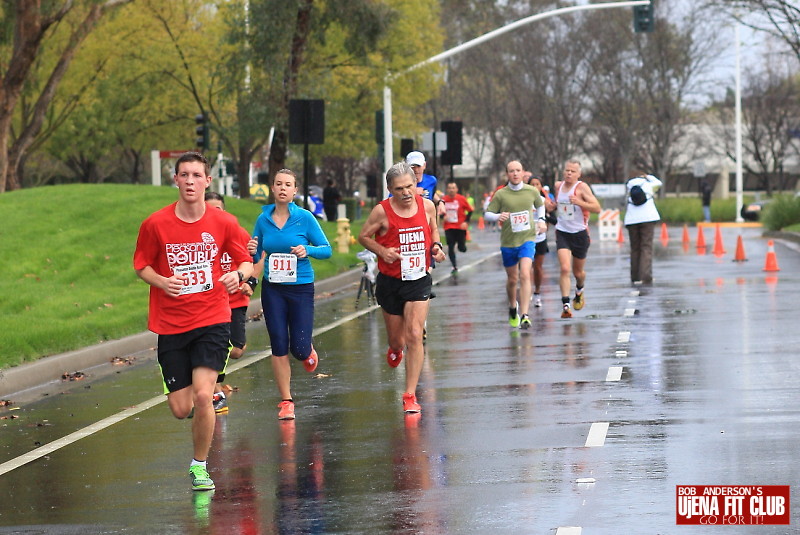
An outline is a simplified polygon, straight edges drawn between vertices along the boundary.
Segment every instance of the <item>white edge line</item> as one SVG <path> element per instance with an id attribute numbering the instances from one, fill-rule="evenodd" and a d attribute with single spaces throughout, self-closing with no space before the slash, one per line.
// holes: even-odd
<path id="1" fill-rule="evenodd" d="M 558 527 L 556 531 L 556 535 L 581 535 L 582 531 L 582 527 L 566 526 Z"/>
<path id="2" fill-rule="evenodd" d="M 0 464 L 0 476 L 36 460 L 105 429 L 110 426 L 162 403 L 167 399 L 165 395 L 160 395 L 98 421 L 74 432 Z M 329 331 L 347 322 L 357 318 L 379 308 L 379 305 L 375 304 L 365 309 L 352 313 L 313 331 L 313 335 L 319 335 Z M 271 355 L 271 350 L 268 346 L 266 350 L 249 357 L 241 359 L 227 368 L 226 373 L 231 373 L 261 360 Z M 500 251 L 496 251 L 466 266 L 462 270 L 471 268 L 495 256 L 500 255 Z M 434 282 L 435 285 L 453 275 L 449 274 Z"/>
<path id="3" fill-rule="evenodd" d="M 0 475 L 4 474 L 71 444 L 81 439 L 96 433 L 110 426 L 166 401 L 166 396 L 161 395 L 129 408 L 76 431 L 8 461 L 0 465 Z"/>

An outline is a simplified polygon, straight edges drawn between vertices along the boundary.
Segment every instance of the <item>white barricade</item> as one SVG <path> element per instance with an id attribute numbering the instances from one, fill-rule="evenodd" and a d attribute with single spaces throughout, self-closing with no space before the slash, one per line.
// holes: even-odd
<path id="1" fill-rule="evenodd" d="M 620 230 L 621 225 L 620 216 L 620 210 L 616 209 L 605 209 L 600 212 L 598 219 L 598 228 L 600 241 L 606 241 L 617 240 Z"/>

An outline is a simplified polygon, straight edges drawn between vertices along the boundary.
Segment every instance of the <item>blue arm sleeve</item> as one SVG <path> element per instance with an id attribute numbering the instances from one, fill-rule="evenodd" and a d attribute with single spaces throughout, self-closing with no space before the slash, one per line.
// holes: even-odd
<path id="1" fill-rule="evenodd" d="M 317 259 L 326 259 L 332 257 L 332 249 L 328 240 L 317 220 L 308 211 L 309 217 L 307 219 L 307 234 L 310 244 L 306 248 L 308 256 Z"/>
<path id="2" fill-rule="evenodd" d="M 256 223 L 254 229 L 251 235 L 252 237 L 256 237 L 258 240 L 257 249 L 255 254 L 253 257 L 253 264 L 257 263 L 260 261 L 263 250 L 262 246 L 263 242 L 263 236 L 261 235 L 260 220 L 260 216 Z"/>

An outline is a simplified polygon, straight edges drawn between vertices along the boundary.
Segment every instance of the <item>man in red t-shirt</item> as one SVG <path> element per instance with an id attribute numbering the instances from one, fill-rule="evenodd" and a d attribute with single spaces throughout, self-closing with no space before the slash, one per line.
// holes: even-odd
<path id="1" fill-rule="evenodd" d="M 433 280 L 429 272 L 431 256 L 438 262 L 444 261 L 445 255 L 439 239 L 436 210 L 433 203 L 416 194 L 416 178 L 413 170 L 405 161 L 390 167 L 386 175 L 387 188 L 392 195 L 374 208 L 359 234 L 359 243 L 377 255 L 379 272 L 376 287 L 376 299 L 383 311 L 389 345 L 387 361 L 391 367 L 398 367 L 406 351 L 406 388 L 402 398 L 404 413 L 417 413 L 421 410 L 415 394 L 424 359 L 423 334 Z"/>
<path id="2" fill-rule="evenodd" d="M 470 218 L 474 209 L 464 196 L 458 194 L 458 186 L 454 180 L 450 180 L 446 186 L 446 194 L 442 199 L 445 208 L 444 223 L 444 227 L 448 250 L 448 255 L 452 265 L 452 273 L 458 272 L 457 266 L 455 249 L 457 244 L 459 252 L 466 252 L 466 241 L 467 229 Z"/>
<path id="3" fill-rule="evenodd" d="M 189 152 L 177 159 L 174 181 L 179 191 L 178 201 L 152 214 L 141 225 L 134 255 L 134 268 L 138 276 L 150 285 L 150 296 L 148 328 L 158 334 L 158 361 L 161 369 L 169 407 L 175 417 L 182 419 L 194 414 L 192 430 L 194 456 L 189 468 L 193 490 L 212 490 L 215 486 L 208 473 L 206 463 L 215 425 L 212 397 L 218 371 L 223 369 L 228 350 L 231 314 L 228 294 L 236 292 L 242 282 L 250 277 L 253 271 L 252 259 L 239 239 L 240 227 L 235 217 L 219 210 L 207 209 L 204 194 L 212 179 L 207 161 L 202 154 Z M 237 270 L 223 274 L 220 261 L 222 251 L 229 251 Z"/>

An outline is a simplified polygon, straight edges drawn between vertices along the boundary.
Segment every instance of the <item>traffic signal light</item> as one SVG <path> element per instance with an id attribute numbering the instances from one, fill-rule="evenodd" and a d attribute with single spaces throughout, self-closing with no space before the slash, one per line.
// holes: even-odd
<path id="1" fill-rule="evenodd" d="M 401 138 L 400 143 L 400 154 L 403 159 L 407 156 L 406 155 L 414 150 L 414 140 L 409 138 Z"/>
<path id="2" fill-rule="evenodd" d="M 209 124 L 205 114 L 197 114 L 194 121 L 199 125 L 195 127 L 195 132 L 198 137 L 196 139 L 196 146 L 203 151 L 208 151 L 210 144 L 210 139 Z"/>
<path id="3" fill-rule="evenodd" d="M 441 163 L 444 165 L 458 165 L 462 164 L 462 121 L 442 121 L 440 126 L 442 131 L 446 132 L 447 136 L 447 150 L 441 153 Z"/>
<path id="4" fill-rule="evenodd" d="M 381 146 L 384 144 L 384 114 L 383 110 L 379 110 L 375 112 L 375 140 L 378 145 Z"/>
<path id="5" fill-rule="evenodd" d="M 647 5 L 633 6 L 633 24 L 634 32 L 638 33 L 643 32 L 651 32 L 654 30 L 655 22 L 653 4 Z"/>

